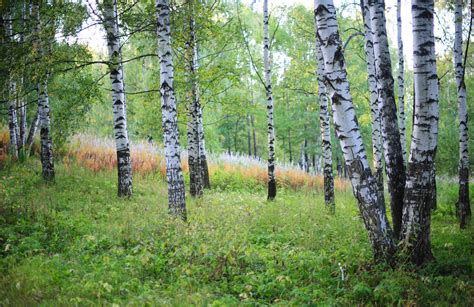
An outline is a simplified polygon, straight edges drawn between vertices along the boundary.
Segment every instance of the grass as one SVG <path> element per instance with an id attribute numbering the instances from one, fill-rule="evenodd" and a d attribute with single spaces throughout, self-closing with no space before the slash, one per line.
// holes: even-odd
<path id="1" fill-rule="evenodd" d="M 208 191 L 201 199 L 194 200 L 188 197 L 188 223 L 169 219 L 167 213 L 166 186 L 160 174 L 136 175 L 134 181 L 134 196 L 130 199 L 117 199 L 116 194 L 116 171 L 95 172 L 85 167 L 79 167 L 72 163 L 58 163 L 56 184 L 44 184 L 40 178 L 40 165 L 36 159 L 30 159 L 21 164 L 7 163 L 0 171 L 0 305 L 145 305 L 186 305 L 190 304 L 218 306 L 248 304 L 313 305 L 474 305 L 472 273 L 472 229 L 459 231 L 452 209 L 455 186 L 439 183 L 439 207 L 432 219 L 432 242 L 436 261 L 418 269 L 408 266 L 393 268 L 372 263 L 371 249 L 351 192 L 337 192 L 337 212 L 333 215 L 325 211 L 322 193 L 304 189 L 281 188 L 275 202 L 265 202 L 265 188 L 259 187 L 254 191 L 250 185 L 229 182 L 233 189 L 220 188 Z M 217 172 L 212 179 L 219 182 L 221 173 Z"/>
<path id="2" fill-rule="evenodd" d="M 239 190 L 243 188 L 266 188 L 268 177 L 267 165 L 265 161 L 243 155 L 216 154 L 208 153 L 208 163 L 210 176 L 214 178 L 214 187 L 224 188 L 228 190 Z M 66 149 L 64 162 L 67 166 L 71 162 L 89 169 L 95 172 L 112 171 L 117 165 L 114 141 L 110 139 L 99 138 L 88 135 L 76 135 Z M 133 173 L 138 173 L 144 175 L 160 173 L 162 177 L 166 178 L 166 168 L 163 155 L 163 149 L 156 144 L 152 145 L 143 142 L 131 143 L 131 156 Z M 277 162 L 276 174 L 279 188 L 299 189 L 304 188 L 314 191 L 323 191 L 323 176 L 319 174 L 310 174 L 292 165 L 288 165 Z M 335 178 L 335 190 L 345 192 L 350 190 L 350 185 L 348 181 Z M 181 155 L 181 165 L 184 173 L 188 172 L 188 166 L 186 152 Z"/>

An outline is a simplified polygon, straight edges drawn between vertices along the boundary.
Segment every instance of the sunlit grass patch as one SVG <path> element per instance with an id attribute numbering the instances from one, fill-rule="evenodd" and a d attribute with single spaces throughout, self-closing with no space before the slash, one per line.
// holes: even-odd
<path id="1" fill-rule="evenodd" d="M 267 184 L 268 178 L 266 162 L 249 156 L 232 154 L 215 154 L 209 153 L 208 158 L 209 170 L 212 185 L 224 188 L 242 188 L 241 182 L 249 182 L 251 187 L 259 186 L 263 188 Z M 69 166 L 72 161 L 95 172 L 110 171 L 116 167 L 116 155 L 113 141 L 108 139 L 101 139 L 83 135 L 77 135 L 69 145 L 65 159 L 65 164 Z M 139 142 L 131 144 L 132 170 L 137 174 L 147 175 L 159 173 L 164 179 L 166 175 L 166 167 L 163 154 L 163 149 L 157 145 Z M 277 163 L 276 173 L 277 183 L 280 187 L 294 189 L 305 188 L 315 191 L 323 191 L 323 176 L 319 174 L 310 174 L 291 165 Z M 335 186 L 336 191 L 350 191 L 350 184 L 346 181 L 336 177 Z M 181 164 L 184 173 L 189 172 L 186 151 L 183 151 Z"/>

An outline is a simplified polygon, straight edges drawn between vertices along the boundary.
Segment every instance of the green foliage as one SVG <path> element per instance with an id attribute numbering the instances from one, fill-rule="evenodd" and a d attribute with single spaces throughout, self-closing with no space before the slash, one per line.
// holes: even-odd
<path id="1" fill-rule="evenodd" d="M 93 71 L 92 67 L 85 67 L 80 70 L 68 71 L 64 71 L 70 66 L 65 64 L 55 66 L 57 72 L 49 82 L 48 89 L 52 112 L 51 111 L 53 141 L 56 147 L 60 147 L 65 144 L 69 137 L 78 132 L 76 128 L 82 125 L 87 113 L 96 102 L 99 95 L 99 90 L 96 79 L 100 78 L 99 74 Z M 58 58 L 65 58 L 69 61 L 88 61 L 93 57 L 84 46 L 80 45 L 58 44 L 55 48 L 55 53 Z"/>
<path id="2" fill-rule="evenodd" d="M 310 192 L 281 190 L 276 201 L 269 203 L 264 200 L 265 190 L 250 191 L 246 186 L 254 185 L 243 178 L 237 178 L 241 183 L 228 189 L 221 188 L 209 191 L 200 199 L 188 199 L 189 222 L 168 219 L 166 204 L 166 184 L 159 176 L 135 177 L 134 196 L 128 200 L 115 198 L 116 174 L 111 172 L 93 173 L 84 169 L 58 164 L 57 183 L 44 184 L 39 175 L 31 177 L 31 169 L 38 169 L 38 161 L 30 159 L 22 165 L 7 165 L 0 173 L 0 303 L 7 305 L 133 304 L 174 305 L 192 304 L 217 306 L 242 304 L 323 305 L 352 305 L 356 304 L 397 305 L 413 304 L 422 305 L 470 305 L 474 304 L 470 249 L 472 228 L 460 232 L 454 215 L 446 213 L 454 204 L 441 201 L 433 217 L 432 228 L 433 251 L 437 260 L 419 269 L 408 266 L 393 268 L 372 264 L 370 246 L 352 194 L 338 194 L 336 215 L 326 212 L 322 195 Z M 440 200 L 454 189 L 451 185 L 440 182 Z M 223 174 L 216 174 L 213 180 L 224 181 Z M 341 267 L 346 277 L 342 281 Z"/>

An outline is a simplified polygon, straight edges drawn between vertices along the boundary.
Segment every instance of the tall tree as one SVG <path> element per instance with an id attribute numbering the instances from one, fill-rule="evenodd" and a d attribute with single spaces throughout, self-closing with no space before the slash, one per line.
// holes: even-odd
<path id="1" fill-rule="evenodd" d="M 199 122 L 199 115 L 201 107 L 198 95 L 198 88 L 196 70 L 197 55 L 196 36 L 194 9 L 194 0 L 188 0 L 187 7 L 188 11 L 185 18 L 188 20 L 184 21 L 188 28 L 188 35 L 186 43 L 186 50 L 185 54 L 188 91 L 188 114 L 187 127 L 188 149 L 188 160 L 190 183 L 190 192 L 191 196 L 198 196 L 202 195 L 203 185 L 203 181 L 201 169 L 200 155 Z"/>
<path id="2" fill-rule="evenodd" d="M 170 9 L 168 0 L 156 0 L 157 29 L 158 54 L 160 61 L 160 87 L 161 101 L 162 121 L 166 167 L 168 190 L 169 213 L 173 216 L 177 216 L 186 221 L 185 186 L 180 162 L 180 155 L 179 136 L 177 122 L 177 108 L 173 84 L 174 78 L 173 60 L 171 50 L 170 17 Z"/>
<path id="3" fill-rule="evenodd" d="M 54 180 L 55 174 L 51 130 L 50 132 L 51 122 L 49 100 L 48 90 L 49 68 L 47 68 L 41 74 L 38 86 L 39 89 L 38 94 L 38 106 L 39 120 L 40 136 L 41 152 L 42 174 L 44 180 L 49 181 Z M 49 29 L 44 29 L 48 32 L 53 32 L 53 36 L 51 33 L 45 33 L 48 35 L 41 35 L 42 25 L 40 5 L 34 1 L 32 11 L 35 12 L 36 20 L 36 27 L 35 31 L 38 36 L 38 50 L 40 61 L 44 63 L 47 55 L 46 53 L 46 49 L 50 49 L 50 43 L 49 39 L 54 39 L 54 31 L 49 31 Z"/>
<path id="4" fill-rule="evenodd" d="M 397 77 L 398 85 L 398 104 L 399 110 L 398 117 L 399 123 L 400 139 L 404 164 L 406 164 L 406 136 L 405 113 L 404 100 L 405 96 L 404 83 L 404 55 L 403 48 L 402 29 L 401 6 L 401 0 L 397 0 L 397 31 L 398 53 L 398 73 Z"/>
<path id="5" fill-rule="evenodd" d="M 112 101 L 114 124 L 114 134 L 116 147 L 118 174 L 118 196 L 132 196 L 132 169 L 127 124 L 126 106 L 124 84 L 123 76 L 124 76 L 122 61 L 121 48 L 119 36 L 117 4 L 117 0 L 107 0 L 103 2 L 104 27 L 106 31 L 107 44 L 108 48 L 110 77 L 112 88 Z"/>
<path id="6" fill-rule="evenodd" d="M 19 125 L 19 142 L 20 146 L 19 151 L 23 148 L 26 143 L 27 137 L 27 105 L 23 99 L 18 99 L 20 124 Z M 21 16 L 20 14 L 21 22 L 21 30 L 19 34 L 19 45 L 24 47 L 25 41 L 25 33 L 27 32 L 26 23 L 26 1 L 24 1 L 21 8 Z M 24 93 L 25 86 L 23 72 L 20 78 L 20 88 L 22 93 Z"/>
<path id="7" fill-rule="evenodd" d="M 357 199 L 359 208 L 372 245 L 375 259 L 380 260 L 390 260 L 395 251 L 396 247 L 392 237 L 392 232 L 386 214 L 384 206 L 377 191 L 377 184 L 373 176 L 368 163 L 351 96 L 339 32 L 336 17 L 336 11 L 332 0 L 315 0 L 315 14 L 317 22 L 317 35 L 320 40 L 325 66 L 325 79 L 332 103 L 333 114 L 335 126 L 349 173 L 354 195 Z"/>
<path id="8" fill-rule="evenodd" d="M 276 196 L 276 189 L 275 166 L 275 132 L 273 122 L 274 107 L 272 94 L 271 71 L 269 54 L 270 42 L 268 26 L 269 22 L 268 0 L 263 0 L 263 26 L 264 30 L 263 51 L 264 68 L 265 78 L 265 84 L 267 100 L 267 110 L 268 132 L 268 199 L 273 200 Z"/>
<path id="9" fill-rule="evenodd" d="M 413 63 L 414 63 L 415 100 L 413 132 L 408 163 L 407 180 L 405 192 L 405 206 L 403 210 L 402 246 L 412 262 L 416 264 L 420 264 L 432 258 L 430 235 L 432 196 L 436 189 L 433 183 L 435 157 L 437 146 L 439 109 L 438 104 L 438 80 L 436 66 L 435 44 L 433 19 L 434 13 L 434 0 L 412 0 L 412 14 L 414 53 Z"/>
<path id="10" fill-rule="evenodd" d="M 8 85 L 4 91 L 4 97 L 7 102 L 8 112 L 8 122 L 10 141 L 10 151 L 14 158 L 18 158 L 20 141 L 19 137 L 19 128 L 17 118 L 17 108 L 16 104 L 17 92 L 17 88 L 15 78 L 11 66 L 7 73 L 8 77 Z M 7 7 L 3 20 L 5 31 L 5 38 L 4 43 L 6 43 L 8 49 L 7 53 L 7 57 L 11 63 L 14 55 L 13 50 L 13 43 L 14 37 L 13 33 L 12 18 L 10 8 Z"/>
<path id="11" fill-rule="evenodd" d="M 323 168 L 324 186 L 324 193 L 325 203 L 332 211 L 335 207 L 334 192 L 334 184 L 332 162 L 332 148 L 331 143 L 330 120 L 328 105 L 328 101 L 327 90 L 325 84 L 325 76 L 324 57 L 321 48 L 321 44 L 316 34 L 317 66 L 318 90 L 320 110 L 320 125 L 323 155 L 323 160 L 324 164 Z M 317 25 L 316 14 L 315 17 L 315 31 L 317 34 Z"/>
<path id="12" fill-rule="evenodd" d="M 368 82 L 370 94 L 371 122 L 371 134 L 373 154 L 373 161 L 375 172 L 375 177 L 378 184 L 378 188 L 380 196 L 384 202 L 383 166 L 381 131 L 381 119 L 378 101 L 378 94 L 373 43 L 372 37 L 370 12 L 367 0 L 361 0 L 360 6 L 361 6 L 365 32 L 364 33 L 365 41 L 364 45 L 366 56 L 368 75 Z"/>
<path id="13" fill-rule="evenodd" d="M 202 181 L 203 183 L 203 187 L 209 189 L 211 188 L 209 172 L 205 142 L 204 126 L 203 121 L 202 111 L 202 107 L 201 103 L 197 103 L 198 117 L 198 128 L 199 150 L 199 159 L 201 166 L 200 168 Z M 198 62 L 198 58 L 197 47 L 195 50 L 195 70 L 198 70 L 199 67 Z M 196 91 L 199 100 L 199 90 Z"/>
<path id="14" fill-rule="evenodd" d="M 462 17 L 463 0 L 456 0 L 455 7 L 455 29 L 454 52 L 454 63 L 457 91 L 459 115 L 459 195 L 457 203 L 457 213 L 460 219 L 460 226 L 464 228 L 470 220 L 471 214 L 469 195 L 469 173 L 468 136 L 468 122 L 466 98 L 466 86 L 464 81 L 465 73 L 465 68 L 463 62 L 463 54 L 462 45 L 463 41 L 462 34 L 462 27 L 463 15 Z"/>
<path id="15" fill-rule="evenodd" d="M 384 0 L 368 0 L 370 12 L 372 33 L 375 61 L 375 65 L 379 102 L 379 107 L 381 118 L 382 135 L 384 150 L 385 163 L 390 199 L 392 219 L 395 239 L 399 237 L 401 226 L 404 191 L 406 177 L 397 118 L 397 110 L 394 95 L 394 83 L 392 72 L 391 62 L 386 29 L 385 8 L 385 4 Z"/>
<path id="16" fill-rule="evenodd" d="M 35 135 L 39 125 L 39 114 L 38 109 L 37 109 L 34 116 L 33 120 L 32 120 L 28 134 L 25 145 L 25 149 L 29 150 L 31 147 L 33 143 Z M 39 89 L 37 88 L 36 92 L 39 93 Z"/>

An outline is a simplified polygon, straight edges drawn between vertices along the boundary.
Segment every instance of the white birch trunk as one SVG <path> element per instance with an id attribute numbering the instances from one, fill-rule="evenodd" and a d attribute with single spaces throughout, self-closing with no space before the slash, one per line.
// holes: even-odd
<path id="1" fill-rule="evenodd" d="M 198 42 L 196 37 L 196 33 L 194 33 L 194 46 L 193 50 L 194 72 L 196 77 L 195 82 L 195 94 L 197 103 L 196 106 L 198 118 L 198 134 L 199 156 L 201 176 L 202 183 L 204 188 L 209 189 L 211 188 L 209 174 L 208 164 L 207 159 L 207 155 L 205 143 L 205 135 L 204 130 L 203 119 L 202 104 L 201 106 L 199 87 L 197 76 L 198 76 L 199 65 Z"/>
<path id="2" fill-rule="evenodd" d="M 459 118 L 459 195 L 456 207 L 461 227 L 465 227 L 470 221 L 471 217 L 471 213 L 469 195 L 469 166 L 468 143 L 469 139 L 468 134 L 468 121 L 466 97 L 466 86 L 464 80 L 464 72 L 462 42 L 463 44 L 462 27 L 463 15 L 462 17 L 463 0 L 456 0 L 455 7 L 455 30 L 454 53 L 454 64 L 456 81 Z"/>
<path id="3" fill-rule="evenodd" d="M 28 135 L 26 141 L 26 148 L 28 151 L 31 147 L 33 143 L 35 135 L 39 125 L 39 115 L 38 108 L 37 111 L 36 110 L 35 115 L 31 124 Z M 36 91 L 39 93 L 39 90 Z"/>
<path id="4" fill-rule="evenodd" d="M 160 86 L 161 100 L 162 120 L 167 178 L 168 186 L 169 213 L 173 216 L 177 216 L 186 221 L 185 189 L 182 171 L 180 161 L 180 155 L 179 136 L 177 122 L 177 109 L 173 84 L 174 77 L 173 62 L 171 51 L 170 22 L 170 10 L 168 0 L 156 0 L 157 26 L 158 50 L 158 54 L 160 61 Z"/>
<path id="5" fill-rule="evenodd" d="M 27 107 L 26 103 L 23 98 L 18 101 L 19 105 L 20 121 L 19 132 L 19 136 L 20 150 L 26 145 L 27 137 Z M 27 30 L 26 23 L 26 0 L 23 4 L 21 12 L 21 22 L 22 30 L 19 36 L 19 44 L 22 45 L 24 44 L 24 35 Z M 20 79 L 21 90 L 22 94 L 24 91 L 24 80 L 23 75 Z"/>
<path id="6" fill-rule="evenodd" d="M 27 106 L 24 100 L 22 99 L 20 100 L 19 101 L 19 115 L 20 119 L 19 132 L 19 142 L 20 146 L 19 150 L 21 151 L 21 150 L 24 146 L 26 144 L 27 136 Z M 20 83 L 23 84 L 23 77 Z"/>
<path id="7" fill-rule="evenodd" d="M 104 27 L 106 32 L 109 60 L 109 65 L 111 85 L 112 89 L 111 93 L 114 124 L 114 135 L 116 147 L 118 175 L 118 196 L 123 197 L 127 197 L 132 195 L 132 169 L 130 153 L 130 148 L 128 135 L 125 94 L 123 76 L 124 78 L 123 66 L 121 62 L 122 57 L 120 44 L 118 24 L 117 5 L 117 0 L 106 0 L 103 7 L 104 23 Z"/>
<path id="8" fill-rule="evenodd" d="M 268 135 L 268 199 L 272 200 L 276 197 L 276 193 L 275 162 L 275 134 L 273 122 L 273 117 L 274 109 L 272 93 L 271 74 L 270 60 L 269 57 L 270 42 L 268 26 L 269 23 L 268 0 L 263 0 L 263 24 L 264 30 L 263 53 L 265 80 L 267 103 L 267 113 Z"/>
<path id="9" fill-rule="evenodd" d="M 410 149 L 405 196 L 405 205 L 403 211 L 402 246 L 412 262 L 416 264 L 420 264 L 432 259 L 430 236 L 431 212 L 433 197 L 435 190 L 433 183 L 435 156 L 437 147 L 439 106 L 438 105 L 438 79 L 436 65 L 434 30 L 433 18 L 434 14 L 434 0 L 412 0 L 412 17 L 413 29 L 415 101 L 413 134 Z"/>
<path id="10" fill-rule="evenodd" d="M 398 53 L 398 74 L 397 78 L 398 82 L 398 103 L 399 111 L 398 115 L 400 136 L 401 145 L 403 157 L 404 164 L 406 164 L 406 135 L 405 112 L 405 104 L 404 97 L 405 99 L 404 80 L 404 55 L 403 48 L 402 29 L 401 6 L 401 0 L 397 0 L 397 31 Z"/>
<path id="11" fill-rule="evenodd" d="M 8 90 L 6 91 L 5 100 L 7 100 L 8 112 L 8 123 L 10 139 L 10 152 L 13 157 L 17 160 L 19 153 L 19 128 L 17 118 L 17 108 L 16 104 L 17 90 L 16 83 L 13 74 L 9 68 L 8 75 Z M 9 49 L 7 52 L 7 56 L 12 62 L 13 55 L 12 50 L 13 46 L 12 45 L 13 37 L 12 22 L 10 12 L 7 12 L 4 17 L 6 42 Z"/>
<path id="12" fill-rule="evenodd" d="M 358 205 L 373 248 L 374 258 L 378 260 L 391 260 L 396 247 L 392 238 L 392 232 L 386 214 L 384 206 L 377 191 L 377 184 L 371 172 L 366 155 L 354 108 L 352 104 L 352 97 L 350 91 L 339 32 L 336 17 L 336 11 L 332 0 L 315 0 L 315 14 L 317 21 L 317 35 L 321 42 L 321 49 L 323 54 L 325 66 L 326 86 L 332 101 L 332 105 L 335 128 L 349 172 L 354 195 L 358 201 Z"/>
<path id="13" fill-rule="evenodd" d="M 323 165 L 324 190 L 325 204 L 333 211 L 335 206 L 334 191 L 334 184 L 332 164 L 332 152 L 330 128 L 330 119 L 328 107 L 328 101 L 327 90 L 325 84 L 325 74 L 324 59 L 319 40 L 317 35 L 316 36 L 317 66 L 318 94 L 319 98 L 320 114 L 319 118 L 320 122 L 321 138 L 322 144 L 324 167 Z M 315 15 L 315 33 L 317 34 L 317 21 Z"/>
<path id="14" fill-rule="evenodd" d="M 210 182 L 208 165 L 207 160 L 207 156 L 205 144 L 205 138 L 203 122 L 202 111 L 202 107 L 200 103 L 199 102 L 198 109 L 198 129 L 199 143 L 199 147 L 201 168 L 201 177 L 203 181 L 203 184 L 204 188 L 210 189 L 211 187 Z M 196 63 L 198 63 L 197 60 Z M 198 94 L 199 96 L 199 91 Z"/>
<path id="15" fill-rule="evenodd" d="M 8 123 L 10 139 L 10 151 L 13 157 L 17 159 L 19 155 L 19 134 L 17 118 L 16 105 L 14 96 L 16 96 L 16 82 L 12 80 L 12 78 L 10 75 L 9 88 L 7 97 L 8 103 Z"/>
<path id="16" fill-rule="evenodd" d="M 386 30 L 385 7 L 384 0 L 368 0 L 371 20 L 371 24 L 377 84 L 379 100 L 379 107 L 381 118 L 382 138 L 383 142 L 386 173 L 389 193 L 394 234 L 395 238 L 398 238 L 400 233 L 405 183 L 406 177 L 400 138 L 400 134 L 397 119 L 397 109 L 394 94 L 394 82 L 391 67 L 391 61 Z"/>
<path id="17" fill-rule="evenodd" d="M 43 179 L 46 181 L 53 181 L 55 176 L 53 151 L 51 134 L 50 129 L 51 124 L 50 113 L 48 89 L 48 83 L 49 73 L 45 72 L 41 77 L 40 81 L 38 84 L 38 111 L 40 134 L 41 153 L 42 173 Z M 39 38 L 41 29 L 40 7 L 37 3 L 33 3 L 32 8 L 35 13 L 36 19 L 35 31 L 37 36 L 38 53 L 41 60 L 44 59 L 45 55 L 44 46 L 48 42 L 44 42 Z"/>
<path id="18" fill-rule="evenodd" d="M 378 186 L 378 190 L 383 203 L 384 201 L 383 167 L 381 131 L 381 118 L 378 103 L 378 94 L 373 43 L 371 27 L 370 20 L 371 22 L 370 12 L 367 0 L 361 0 L 361 7 L 364 24 L 365 36 L 365 42 L 364 46 L 366 55 L 368 74 L 368 82 L 370 94 L 371 122 L 371 127 L 372 133 L 371 133 L 373 157 L 373 164 L 375 172 L 374 176 L 375 176 Z"/>
<path id="19" fill-rule="evenodd" d="M 185 55 L 187 72 L 186 72 L 188 87 L 188 119 L 187 124 L 188 160 L 190 183 L 190 192 L 191 196 L 201 196 L 203 191 L 203 184 L 200 158 L 199 115 L 200 103 L 198 95 L 198 90 L 196 66 L 196 45 L 194 11 L 194 0 L 188 0 L 188 12 L 186 17 L 187 19 L 189 35 L 186 44 L 186 51 Z"/>
<path id="20" fill-rule="evenodd" d="M 42 172 L 43 178 L 47 181 L 54 180 L 54 165 L 52 144 L 52 140 L 50 130 L 51 123 L 50 118 L 49 98 L 48 91 L 48 75 L 45 75 L 43 81 L 40 85 L 40 90 L 38 102 L 40 129 L 41 156 L 42 168 Z"/>

